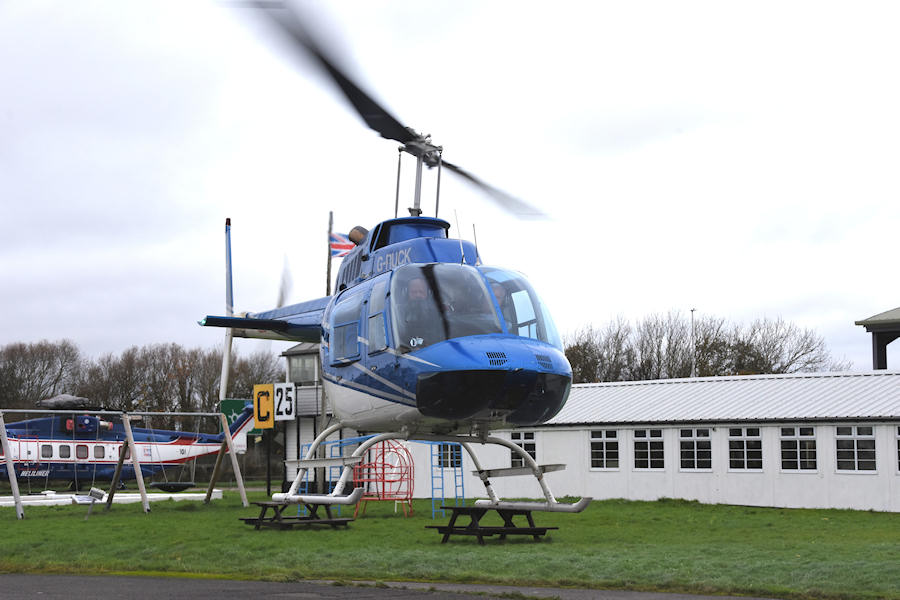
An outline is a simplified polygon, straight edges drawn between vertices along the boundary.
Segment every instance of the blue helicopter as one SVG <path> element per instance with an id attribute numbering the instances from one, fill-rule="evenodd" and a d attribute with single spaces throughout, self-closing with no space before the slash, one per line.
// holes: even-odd
<path id="1" fill-rule="evenodd" d="M 231 315 L 230 224 L 226 221 L 226 316 L 207 316 L 200 325 L 229 328 L 227 335 L 319 343 L 324 387 L 338 421 L 317 437 L 289 492 L 272 496 L 275 501 L 351 504 L 362 490 L 341 496 L 353 470 L 345 461 L 341 479 L 328 499 L 296 493 L 306 469 L 324 465 L 329 459 L 313 459 L 317 445 L 340 426 L 380 434 L 361 445 L 352 458 L 359 459 L 372 444 L 388 439 L 411 439 L 460 442 L 470 455 L 484 483 L 492 505 L 501 506 L 470 443 L 496 443 L 519 455 L 543 488 L 545 503 L 527 503 L 530 509 L 576 512 L 587 506 L 588 498 L 574 505 L 557 503 L 543 477 L 544 470 L 524 450 L 506 439 L 489 436 L 492 429 L 541 424 L 551 418 L 565 405 L 573 375 L 549 311 L 524 276 L 515 271 L 484 265 L 474 243 L 448 237 L 449 222 L 421 215 L 422 166 L 434 167 L 449 170 L 486 192 L 488 197 L 519 217 L 540 217 L 542 212 L 490 185 L 442 158 L 443 149 L 396 119 L 350 79 L 291 11 L 257 3 L 257 8 L 302 51 L 312 56 L 341 90 L 368 126 L 385 138 L 397 141 L 417 160 L 414 204 L 408 217 L 394 217 L 369 230 L 356 226 L 348 236 L 355 246 L 341 263 L 333 295 L 257 313 Z M 521 474 L 514 469 L 491 469 L 491 475 Z M 521 507 L 523 503 L 502 503 L 508 507 Z"/>
<path id="2" fill-rule="evenodd" d="M 121 421 L 112 417 L 108 420 L 92 414 L 83 404 L 76 402 L 70 413 L 24 420 L 7 424 L 6 431 L 12 460 L 17 478 L 45 483 L 51 481 L 68 481 L 77 489 L 83 485 L 90 485 L 96 481 L 112 481 L 122 451 L 129 458 L 125 430 Z M 224 433 L 217 434 L 132 427 L 132 434 L 139 457 L 142 476 L 148 477 L 218 451 L 224 439 Z M 248 405 L 228 428 L 233 436 L 251 429 L 254 423 L 252 405 Z M 164 481 L 154 485 L 165 491 L 180 491 L 194 484 L 190 482 Z M 135 469 L 130 460 L 123 463 L 120 481 L 135 479 Z M 0 477 L 7 478 L 6 461 L 0 461 Z M 71 396 L 65 399 L 82 400 Z M 67 408 L 58 404 L 54 408 Z"/>

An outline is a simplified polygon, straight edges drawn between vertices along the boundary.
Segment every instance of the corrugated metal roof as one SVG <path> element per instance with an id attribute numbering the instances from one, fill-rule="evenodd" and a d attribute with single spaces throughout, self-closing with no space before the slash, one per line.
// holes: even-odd
<path id="1" fill-rule="evenodd" d="M 729 421 L 875 419 L 900 419 L 900 372 L 874 371 L 857 373 L 833 373 L 716 377 L 573 385 L 569 399 L 561 412 L 546 424 L 553 425 L 600 423 L 724 422 Z"/>

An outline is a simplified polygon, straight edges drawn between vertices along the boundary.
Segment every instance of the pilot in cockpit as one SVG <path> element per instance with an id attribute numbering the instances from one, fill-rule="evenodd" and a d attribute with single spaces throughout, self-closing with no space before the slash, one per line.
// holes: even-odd
<path id="1" fill-rule="evenodd" d="M 437 341 L 434 331 L 436 317 L 430 290 L 427 282 L 424 277 L 419 275 L 412 278 L 407 282 L 405 289 L 405 305 L 402 318 L 403 328 L 400 341 L 403 345 L 413 348 L 431 344 Z"/>

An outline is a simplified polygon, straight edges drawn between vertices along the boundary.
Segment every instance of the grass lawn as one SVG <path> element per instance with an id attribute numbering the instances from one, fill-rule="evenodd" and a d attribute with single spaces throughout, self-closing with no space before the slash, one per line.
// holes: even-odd
<path id="1" fill-rule="evenodd" d="M 616 500 L 595 502 L 581 514 L 534 513 L 537 526 L 559 526 L 542 541 L 511 538 L 504 542 L 489 537 L 484 547 L 471 537 L 455 537 L 442 546 L 439 534 L 424 527 L 433 524 L 429 500 L 415 502 L 416 515 L 406 518 L 393 512 L 393 503 L 369 503 L 367 514 L 343 529 L 256 530 L 237 520 L 239 516 L 256 516 L 257 507 L 241 508 L 237 492 L 227 492 L 224 500 L 210 504 L 168 501 L 152 503 L 152 513 L 144 515 L 139 505 L 116 505 L 107 513 L 100 504 L 86 522 L 84 506 L 26 507 L 26 520 L 18 521 L 12 508 L 0 509 L 0 572 L 171 574 L 276 580 L 323 579 L 354 580 L 403 580 L 536 585 L 754 595 L 785 598 L 900 598 L 900 514 L 830 510 L 797 510 L 708 505 L 682 501 L 635 502 Z M 250 493 L 250 500 L 265 500 L 264 494 Z"/>

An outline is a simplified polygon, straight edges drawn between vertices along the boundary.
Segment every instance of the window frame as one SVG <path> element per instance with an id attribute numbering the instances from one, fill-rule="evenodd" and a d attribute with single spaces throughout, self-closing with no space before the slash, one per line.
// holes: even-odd
<path id="1" fill-rule="evenodd" d="M 621 459 L 619 430 L 615 429 L 610 429 L 603 428 L 599 429 L 591 429 L 588 431 L 590 471 L 619 471 L 621 468 Z M 599 459 L 603 463 L 599 466 L 595 466 L 595 460 L 598 460 L 595 456 L 596 451 L 601 453 Z M 612 450 L 616 456 L 612 459 L 608 456 Z M 609 463 L 614 459 L 615 465 L 611 467 Z"/>
<path id="2" fill-rule="evenodd" d="M 330 365 L 335 366 L 344 366 L 361 359 L 360 324 L 362 311 L 365 304 L 365 296 L 362 289 L 352 288 L 342 293 L 335 303 L 329 316 L 330 326 L 330 337 L 329 341 L 330 347 Z M 348 353 L 338 356 L 337 345 L 341 337 L 338 330 L 355 325 L 355 353 Z M 342 320 L 338 320 L 339 316 Z"/>
<path id="3" fill-rule="evenodd" d="M 388 317 L 389 277 L 390 273 L 386 273 L 380 280 L 375 280 L 368 298 L 364 304 L 366 308 L 366 351 L 369 356 L 383 352 L 391 346 L 391 338 L 388 328 Z M 373 339 L 372 335 L 373 327 L 378 327 L 379 316 L 383 345 L 377 347 L 373 345 Z"/>
<path id="4" fill-rule="evenodd" d="M 72 454 L 72 450 L 71 445 L 67 444 L 60 444 L 58 447 L 58 454 L 59 458 L 63 459 L 67 459 L 71 458 Z M 63 451 L 65 448 L 65 454 Z"/>
<path id="5" fill-rule="evenodd" d="M 510 435 L 510 441 L 520 447 L 528 453 L 535 462 L 537 462 L 537 455 L 536 448 L 537 448 L 535 431 L 513 431 Z M 511 468 L 520 467 L 527 467 L 525 460 L 512 450 L 510 450 Z"/>
<path id="6" fill-rule="evenodd" d="M 849 425 L 836 425 L 834 432 L 835 446 L 835 473 L 840 474 L 878 474 L 877 441 L 875 426 L 871 425 L 847 424 Z M 859 441 L 872 441 L 872 449 L 862 449 L 866 451 L 871 451 L 872 455 L 872 469 L 859 469 L 860 455 Z M 848 459 L 840 459 L 840 451 L 848 451 L 839 447 L 841 441 L 853 441 L 853 457 L 854 469 L 841 468 L 840 464 Z M 860 427 L 872 430 L 868 435 L 859 432 Z M 848 428 L 852 431 L 848 434 L 841 434 L 839 430 Z"/>
<path id="7" fill-rule="evenodd" d="M 815 425 L 780 425 L 779 430 L 779 472 L 790 474 L 803 473 L 819 473 L 818 444 L 818 437 Z M 811 467 L 804 467 L 803 462 L 809 462 L 809 458 L 801 458 L 804 450 L 801 446 L 804 441 L 812 443 L 812 461 L 815 466 Z M 785 467 L 786 460 L 785 455 L 785 450 L 796 452 L 796 468 Z M 795 442 L 794 448 L 785 449 L 785 442 Z M 803 434 L 805 428 L 813 431 L 808 435 Z M 784 433 L 787 428 L 793 431 L 789 434 Z M 805 452 L 810 452 L 810 448 L 806 448 Z"/>
<path id="8" fill-rule="evenodd" d="M 712 452 L 711 427 L 686 427 L 679 429 L 679 471 L 684 472 L 699 472 L 704 473 L 713 471 L 712 462 Z M 690 452 L 694 466 L 684 466 L 685 457 L 684 454 L 687 449 Z M 708 452 L 708 457 L 703 461 L 709 463 L 708 466 L 700 466 L 701 463 L 700 452 Z M 706 448 L 700 448 L 700 444 L 706 444 Z M 690 448 L 686 449 L 684 444 L 689 444 Z M 701 435 L 700 432 L 705 432 L 705 435 Z M 688 435 L 684 434 L 688 431 Z"/>
<path id="9" fill-rule="evenodd" d="M 728 471 L 738 473 L 759 473 L 764 471 L 765 463 L 765 459 L 763 454 L 762 435 L 762 427 L 758 426 L 741 426 L 728 428 Z M 734 466 L 735 459 L 732 453 L 739 449 L 733 448 L 733 443 L 739 443 L 741 447 L 743 466 Z M 751 459 L 749 455 L 751 451 L 759 453 L 759 467 L 750 467 Z M 758 448 L 749 448 L 749 442 L 758 442 Z M 739 430 L 740 434 L 734 434 L 735 430 Z M 749 432 L 755 430 L 755 434 Z"/>
<path id="10" fill-rule="evenodd" d="M 666 470 L 665 463 L 665 444 L 663 432 L 661 428 L 641 428 L 632 431 L 633 470 L 637 471 L 658 472 L 662 472 Z M 638 444 L 646 444 L 647 459 L 646 457 L 647 467 L 639 466 L 638 451 Z M 660 452 L 662 462 L 661 466 L 654 466 L 653 452 Z M 660 444 L 660 448 L 655 450 L 652 446 L 654 440 L 658 440 L 656 443 Z M 652 435 L 655 431 L 659 435 Z"/>
<path id="11" fill-rule="evenodd" d="M 439 442 L 437 450 L 438 466 L 442 468 L 462 468 L 462 447 L 460 443 L 456 442 Z"/>
<path id="12" fill-rule="evenodd" d="M 896 468 L 895 473 L 900 475 L 900 425 L 897 425 L 896 428 L 895 435 L 897 455 L 896 454 L 897 461 L 895 464 Z"/>

